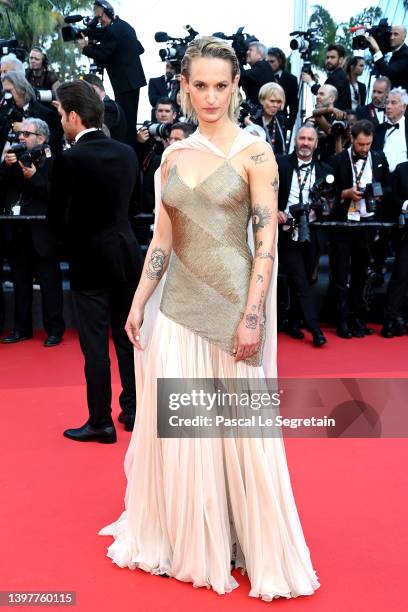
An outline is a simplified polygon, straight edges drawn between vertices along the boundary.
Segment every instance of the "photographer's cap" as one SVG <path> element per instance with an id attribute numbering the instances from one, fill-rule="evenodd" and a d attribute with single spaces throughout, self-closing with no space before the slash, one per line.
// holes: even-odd
<path id="1" fill-rule="evenodd" d="M 115 16 L 115 12 L 113 7 L 110 3 L 105 0 L 95 0 L 94 3 L 94 8 L 97 7 L 101 7 L 109 18 L 113 20 Z"/>

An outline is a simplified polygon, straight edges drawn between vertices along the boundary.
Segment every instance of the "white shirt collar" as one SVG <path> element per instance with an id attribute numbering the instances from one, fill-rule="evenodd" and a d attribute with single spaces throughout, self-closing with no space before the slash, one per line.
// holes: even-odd
<path id="1" fill-rule="evenodd" d="M 98 128 L 93 127 L 84 130 L 78 133 L 75 138 L 75 142 L 79 142 L 78 141 L 81 137 L 87 133 L 93 132 L 94 131 L 98 131 Z"/>
<path id="2" fill-rule="evenodd" d="M 405 115 L 404 115 L 397 121 L 392 123 L 394 124 L 392 125 L 399 124 L 400 128 L 400 129 L 405 130 Z M 392 122 L 388 119 L 386 120 L 390 123 Z M 394 129 L 392 128 L 387 128 L 390 129 Z"/>

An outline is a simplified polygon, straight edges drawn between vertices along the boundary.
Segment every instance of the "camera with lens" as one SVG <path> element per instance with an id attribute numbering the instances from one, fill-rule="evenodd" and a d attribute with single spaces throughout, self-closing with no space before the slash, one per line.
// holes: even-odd
<path id="1" fill-rule="evenodd" d="M 24 166 L 29 167 L 34 164 L 38 163 L 43 156 L 45 151 L 49 145 L 44 143 L 45 144 L 38 145 L 29 150 L 26 145 L 26 143 L 22 142 L 11 146 L 6 153 L 12 153 L 16 155 L 18 161 L 20 161 Z"/>
<path id="2" fill-rule="evenodd" d="M 401 211 L 398 218 L 398 227 L 401 229 L 407 229 L 408 227 L 408 210 Z"/>
<path id="3" fill-rule="evenodd" d="M 363 195 L 363 199 L 365 200 L 366 208 L 367 212 L 374 213 L 377 211 L 377 199 L 383 196 L 382 186 L 380 182 L 375 182 L 371 183 L 367 183 L 364 190 Z"/>
<path id="4" fill-rule="evenodd" d="M 34 89 L 36 100 L 42 103 L 50 104 L 51 103 L 57 99 L 54 91 L 50 89 L 46 89 L 34 88 Z"/>
<path id="5" fill-rule="evenodd" d="M 325 217 L 329 216 L 333 208 L 335 201 L 335 195 L 334 184 L 335 178 L 333 174 L 328 174 L 319 178 L 314 184 L 309 193 L 310 208 L 315 211 L 318 216 Z"/>
<path id="6" fill-rule="evenodd" d="M 384 18 L 379 21 L 378 25 L 370 27 L 370 23 L 355 26 L 349 29 L 353 32 L 352 49 L 355 50 L 364 50 L 370 47 L 367 39 L 368 36 L 372 36 L 378 44 L 382 53 L 385 54 L 391 52 L 391 34 L 392 28 L 388 23 L 388 19 Z"/>
<path id="7" fill-rule="evenodd" d="M 242 101 L 240 106 L 240 110 L 238 118 L 238 122 L 241 127 L 245 127 L 245 119 L 248 117 L 253 121 L 258 119 L 262 113 L 262 107 L 251 102 L 251 101 L 247 99 Z"/>
<path id="8" fill-rule="evenodd" d="M 295 37 L 290 42 L 290 48 L 293 50 L 298 50 L 302 59 L 309 64 L 311 61 L 311 56 L 312 52 L 316 50 L 318 42 L 316 34 L 319 28 L 309 28 L 305 31 L 295 31 L 289 34 L 291 37 Z M 309 67 L 306 64 L 306 68 L 311 69 L 311 63 Z M 303 70 L 304 73 L 308 70 Z"/>
<path id="9" fill-rule="evenodd" d="M 251 44 L 255 42 L 259 42 L 258 38 L 252 35 L 243 32 L 244 28 L 243 26 L 238 28 L 236 33 L 230 36 L 226 35 L 222 32 L 217 32 L 212 35 L 223 40 L 232 40 L 232 47 L 234 50 L 237 57 L 238 61 L 241 66 L 245 66 L 247 62 L 247 54 L 248 48 Z"/>
<path id="10" fill-rule="evenodd" d="M 335 138 L 342 136 L 346 133 L 349 124 L 348 121 L 344 120 L 339 120 L 335 119 L 330 125 L 331 125 L 331 135 Z"/>
<path id="11" fill-rule="evenodd" d="M 23 112 L 16 107 L 14 99 L 10 92 L 6 91 L 0 99 L 0 151 L 4 144 L 7 140 L 11 141 L 13 137 L 12 126 L 13 122 L 21 122 L 23 119 Z"/>
<path id="12" fill-rule="evenodd" d="M 289 206 L 289 211 L 293 219 L 291 220 L 288 219 L 290 227 L 289 231 L 290 231 L 292 239 L 301 242 L 311 242 L 311 237 L 309 223 L 309 214 L 311 209 L 309 204 L 304 203 L 300 203 Z"/>
<path id="13" fill-rule="evenodd" d="M 162 61 L 171 61 L 175 67 L 176 74 L 179 74 L 181 70 L 181 62 L 185 54 L 188 45 L 199 33 L 189 25 L 185 25 L 184 28 L 189 34 L 186 38 L 179 38 L 170 36 L 165 32 L 156 32 L 154 37 L 156 42 L 161 43 L 167 43 L 166 47 L 159 50 L 159 55 Z"/>
<path id="14" fill-rule="evenodd" d="M 148 131 L 150 136 L 157 139 L 164 139 L 162 140 L 169 139 L 173 125 L 173 122 L 169 123 L 154 123 L 150 121 L 146 121 L 142 124 Z"/>
<path id="15" fill-rule="evenodd" d="M 62 37 L 64 42 L 73 42 L 87 36 L 91 41 L 97 41 L 101 39 L 106 29 L 104 26 L 100 25 L 97 17 L 84 17 L 81 15 L 72 15 L 64 17 L 64 22 L 69 25 L 62 26 L 61 31 Z M 82 22 L 86 26 L 82 28 L 71 24 L 75 23 Z"/>

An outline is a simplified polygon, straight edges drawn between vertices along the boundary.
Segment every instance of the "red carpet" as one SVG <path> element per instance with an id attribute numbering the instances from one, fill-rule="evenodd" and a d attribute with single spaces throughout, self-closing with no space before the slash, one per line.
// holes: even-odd
<path id="1" fill-rule="evenodd" d="M 2 411 L 0 485 L 2 499 L 1 530 L 0 591 L 77 591 L 77 610 L 101 612 L 208 610 L 224 611 L 280 609 L 340 612 L 406 610 L 405 593 L 408 542 L 407 513 L 407 468 L 408 450 L 406 440 L 323 440 L 319 439 L 287 440 L 286 447 L 294 492 L 313 563 L 322 587 L 312 596 L 266 603 L 248 598 L 249 586 L 247 578 L 236 575 L 241 587 L 225 597 L 172 580 L 117 568 L 105 556 L 105 550 L 111 539 L 97 536 L 97 530 L 117 517 L 122 510 L 125 483 L 122 465 L 130 434 L 118 427 L 118 444 L 107 446 L 95 443 L 77 444 L 62 437 L 63 428 L 80 425 L 86 420 L 85 393 L 80 350 L 74 333 L 69 332 L 61 346 L 49 350 L 42 347 L 42 336 L 14 346 L 0 345 L 0 402 Z M 328 331 L 329 344 L 318 350 L 313 348 L 309 340 L 301 342 L 279 335 L 279 371 L 282 376 L 407 376 L 408 337 L 385 340 L 376 335 L 365 339 L 341 340 Z M 114 414 L 118 413 L 118 374 L 114 363 Z"/>

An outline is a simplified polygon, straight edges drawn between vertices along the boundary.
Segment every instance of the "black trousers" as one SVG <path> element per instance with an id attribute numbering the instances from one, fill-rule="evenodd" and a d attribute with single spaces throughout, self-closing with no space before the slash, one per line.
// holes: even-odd
<path id="1" fill-rule="evenodd" d="M 130 91 L 119 93 L 115 93 L 115 99 L 122 108 L 126 117 L 127 127 L 127 144 L 133 147 L 135 146 L 136 138 L 136 128 L 138 109 L 140 88 Z"/>
<path id="2" fill-rule="evenodd" d="M 301 243 L 293 241 L 284 231 L 280 231 L 278 243 L 279 260 L 283 272 L 287 275 L 290 294 L 290 298 L 289 319 L 292 324 L 298 324 L 301 318 L 303 318 L 308 328 L 313 329 L 319 327 L 319 321 L 315 302 L 311 287 L 311 283 L 318 256 L 318 250 L 316 236 L 312 232 L 311 243 L 307 242 Z"/>
<path id="3" fill-rule="evenodd" d="M 11 243 L 8 257 L 12 273 L 14 288 L 14 330 L 31 335 L 32 329 L 33 277 L 37 276 L 41 290 L 43 325 L 48 335 L 55 335 L 62 336 L 65 330 L 65 325 L 63 317 L 63 301 L 62 278 L 59 262 L 56 256 L 43 257 L 38 254 L 33 244 L 31 234 L 27 232 L 16 232 Z"/>
<path id="4" fill-rule="evenodd" d="M 350 314 L 364 319 L 366 311 L 366 291 L 369 256 L 369 248 L 373 238 L 373 230 L 356 228 L 347 230 L 339 229 L 334 229 L 331 233 L 329 241 L 330 273 L 336 301 L 337 317 L 338 322 L 346 321 Z"/>
<path id="5" fill-rule="evenodd" d="M 393 320 L 402 315 L 402 307 L 408 291 L 408 234 L 404 230 L 397 238 L 395 261 L 390 281 L 387 289 L 385 311 L 385 320 Z"/>
<path id="6" fill-rule="evenodd" d="M 111 325 L 113 340 L 118 361 L 122 389 L 119 399 L 120 405 L 124 413 L 134 416 L 136 409 L 136 396 L 133 346 L 129 340 L 124 328 L 129 312 L 136 287 L 136 282 L 122 283 L 108 289 L 84 290 L 73 291 L 73 298 L 77 316 L 80 345 L 85 359 L 85 374 L 87 389 L 87 398 L 89 414 L 89 423 L 95 427 L 103 427 L 112 424 L 111 411 L 111 401 L 112 397 L 109 349 L 109 326 Z"/>

